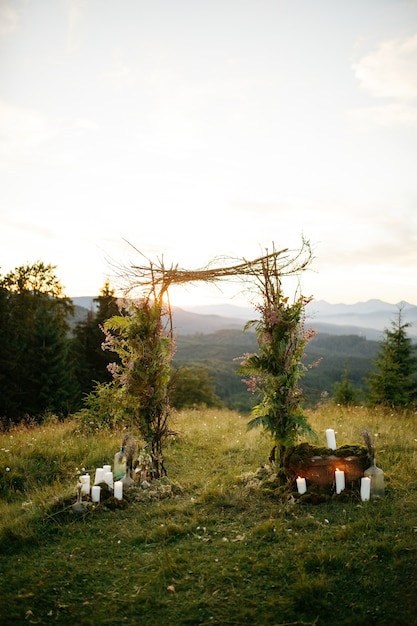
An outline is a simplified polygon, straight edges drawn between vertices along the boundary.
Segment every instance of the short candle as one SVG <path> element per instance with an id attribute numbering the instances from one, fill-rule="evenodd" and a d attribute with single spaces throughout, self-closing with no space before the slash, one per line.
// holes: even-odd
<path id="1" fill-rule="evenodd" d="M 95 474 L 94 484 L 97 485 L 103 482 L 104 482 L 104 468 L 97 468 Z"/>
<path id="2" fill-rule="evenodd" d="M 337 446 L 336 445 L 335 433 L 333 429 L 326 429 L 327 447 L 330 449 L 335 450 Z"/>
<path id="3" fill-rule="evenodd" d="M 361 499 L 362 501 L 366 501 L 370 500 L 370 496 L 371 480 L 369 477 L 362 477 L 361 480 Z"/>
<path id="4" fill-rule="evenodd" d="M 93 486 L 91 491 L 92 499 L 93 502 L 100 502 L 100 497 L 101 487 L 99 486 Z"/>
<path id="5" fill-rule="evenodd" d="M 345 489 L 345 476 L 344 471 L 337 469 L 335 471 L 336 492 L 338 494 L 343 490 Z"/>
<path id="6" fill-rule="evenodd" d="M 113 473 L 112 471 L 108 471 L 104 473 L 104 482 L 106 482 L 109 488 L 112 489 L 113 489 Z"/>
<path id="7" fill-rule="evenodd" d="M 306 479 L 302 477 L 298 477 L 296 480 L 297 487 L 298 491 L 300 494 L 304 494 L 306 492 L 307 488 L 306 483 Z"/>
<path id="8" fill-rule="evenodd" d="M 114 497 L 119 500 L 122 500 L 123 498 L 123 482 L 120 480 L 114 482 Z"/>
<path id="9" fill-rule="evenodd" d="M 90 492 L 90 476 L 87 474 L 80 476 L 80 481 L 82 486 L 80 491 L 84 494 L 89 494 Z"/>

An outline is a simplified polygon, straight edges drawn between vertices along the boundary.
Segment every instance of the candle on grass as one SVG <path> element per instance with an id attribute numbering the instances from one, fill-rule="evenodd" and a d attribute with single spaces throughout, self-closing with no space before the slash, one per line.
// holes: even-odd
<path id="1" fill-rule="evenodd" d="M 335 431 L 332 429 L 326 429 L 326 433 L 327 443 L 328 448 L 335 450 L 337 446 L 336 447 Z"/>
<path id="2" fill-rule="evenodd" d="M 363 501 L 367 501 L 370 499 L 371 479 L 368 477 L 362 477 L 361 480 L 361 500 Z"/>
<path id="3" fill-rule="evenodd" d="M 123 482 L 120 480 L 114 482 L 114 497 L 119 500 L 122 500 L 123 496 Z"/>
<path id="4" fill-rule="evenodd" d="M 302 477 L 298 477 L 296 480 L 297 487 L 298 491 L 300 494 L 304 494 L 306 492 L 307 488 L 306 483 L 306 479 Z"/>
<path id="5" fill-rule="evenodd" d="M 113 489 L 113 473 L 112 471 L 108 471 L 104 473 L 104 482 L 106 482 L 109 488 L 112 489 Z"/>
<path id="6" fill-rule="evenodd" d="M 103 465 L 103 467 L 104 473 L 112 471 L 111 465 Z"/>
<path id="7" fill-rule="evenodd" d="M 345 475 L 344 471 L 337 469 L 335 471 L 336 492 L 337 494 L 341 493 L 341 491 L 345 489 Z"/>
<path id="8" fill-rule="evenodd" d="M 101 488 L 102 487 L 94 485 L 96 486 L 93 486 L 91 491 L 92 501 L 95 502 L 100 502 L 100 496 Z"/>
<path id="9" fill-rule="evenodd" d="M 97 485 L 103 482 L 104 482 L 104 468 L 97 468 L 95 474 L 94 485 Z"/>
<path id="10" fill-rule="evenodd" d="M 90 492 L 90 476 L 87 474 L 80 476 L 81 488 L 81 493 L 85 494 L 89 494 Z"/>

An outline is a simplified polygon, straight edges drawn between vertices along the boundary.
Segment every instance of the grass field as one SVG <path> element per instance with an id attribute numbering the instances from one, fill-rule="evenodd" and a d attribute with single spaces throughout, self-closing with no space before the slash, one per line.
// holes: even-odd
<path id="1" fill-rule="evenodd" d="M 117 506 L 112 499 L 79 515 L 72 510 L 78 473 L 109 463 L 120 444 L 122 433 L 80 433 L 75 422 L 55 423 L 0 434 L 0 570 L 1 574 L 0 623 L 4 626 L 24 624 L 136 625 L 159 626 L 192 625 L 342 625 L 417 626 L 417 416 L 327 405 L 309 413 L 310 422 L 324 445 L 326 428 L 335 428 L 338 445 L 362 443 L 361 431 L 365 426 L 374 435 L 378 465 L 384 469 L 387 489 L 384 500 L 363 502 L 355 495 L 345 500 L 335 497 L 320 505 L 302 504 L 295 493 L 279 499 L 256 487 L 256 480 L 249 480 L 267 460 L 272 441 L 260 431 L 246 431 L 246 418 L 227 411 L 191 411 L 174 414 L 172 426 L 175 434 L 165 448 L 168 477 L 145 491 L 137 489 Z"/>

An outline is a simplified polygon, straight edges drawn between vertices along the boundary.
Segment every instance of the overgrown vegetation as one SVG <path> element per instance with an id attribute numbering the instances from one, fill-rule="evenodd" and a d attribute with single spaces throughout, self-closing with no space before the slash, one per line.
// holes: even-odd
<path id="1" fill-rule="evenodd" d="M 281 272 L 275 258 L 266 257 L 262 262 L 263 270 L 257 277 L 258 288 L 261 296 L 261 302 L 257 307 L 261 315 L 260 319 L 247 323 L 247 328 L 254 325 L 258 343 L 258 353 L 246 355 L 238 372 L 247 377 L 245 381 L 249 389 L 261 399 L 252 409 L 249 428 L 261 426 L 272 436 L 277 464 L 282 467 L 285 450 L 295 442 L 299 434 L 313 434 L 302 409 L 301 389 L 299 382 L 305 370 L 303 363 L 304 349 L 313 332 L 304 330 L 305 305 L 309 300 L 300 295 L 292 304 L 283 292 L 281 282 Z"/>
<path id="2" fill-rule="evenodd" d="M 417 590 L 417 546 L 416 542 L 417 494 L 415 479 L 417 468 L 417 416 L 411 412 L 394 412 L 379 408 L 338 407 L 329 403 L 307 415 L 323 446 L 327 427 L 335 428 L 338 445 L 361 443 L 364 426 L 373 434 L 378 465 L 385 471 L 387 492 L 384 500 L 361 503 L 358 493 L 346 500 L 335 496 L 322 505 L 302 504 L 293 484 L 281 498 L 262 488 L 263 463 L 271 443 L 261 430 L 246 431 L 247 419 L 227 410 L 183 411 L 173 416 L 174 434 L 165 448 L 169 479 L 158 481 L 166 490 L 141 491 L 142 499 L 132 495 L 119 506 L 104 503 L 84 515 L 72 511 L 78 474 L 111 461 L 121 439 L 121 431 L 80 432 L 78 423 L 49 421 L 40 426 L 15 428 L 0 435 L 0 570 L 1 574 L 0 621 L 4 626 L 23 624 L 101 625 L 121 623 L 134 626 L 139 622 L 152 625 L 171 624 L 228 624 L 346 626 L 416 626 L 415 601 Z"/>

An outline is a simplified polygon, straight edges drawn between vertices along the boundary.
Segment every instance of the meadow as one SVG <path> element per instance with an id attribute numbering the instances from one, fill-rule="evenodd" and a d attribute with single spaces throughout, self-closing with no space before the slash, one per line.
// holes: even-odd
<path id="1" fill-rule="evenodd" d="M 386 498 L 362 502 L 358 493 L 345 498 L 335 496 L 319 504 L 303 503 L 291 489 L 282 498 L 257 486 L 271 447 L 271 439 L 260 430 L 246 431 L 247 417 L 225 410 L 192 410 L 173 414 L 171 426 L 174 433 L 165 446 L 167 476 L 144 490 L 135 487 L 120 504 L 111 498 L 83 514 L 73 511 L 78 474 L 111 462 L 124 433 L 107 431 L 83 432 L 73 419 L 61 423 L 52 419 L 40 426 L 19 427 L 0 434 L 0 623 L 4 626 L 24 624 L 177 626 L 188 625 L 256 626 L 343 625 L 417 626 L 417 414 L 327 404 L 307 413 L 321 445 L 325 445 L 325 428 L 335 428 L 338 445 L 362 443 L 361 431 L 366 427 L 374 439 L 377 463 L 385 472 Z"/>

